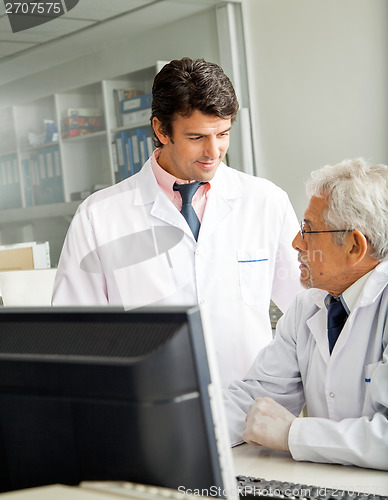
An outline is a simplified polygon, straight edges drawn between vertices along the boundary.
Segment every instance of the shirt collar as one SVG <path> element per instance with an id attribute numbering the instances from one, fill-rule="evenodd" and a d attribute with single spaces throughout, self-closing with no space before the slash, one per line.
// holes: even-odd
<path id="1" fill-rule="evenodd" d="M 160 155 L 161 148 L 157 148 L 154 152 L 151 158 L 151 163 L 152 169 L 159 185 L 164 188 L 171 189 L 174 183 L 183 184 L 191 182 L 196 182 L 194 181 L 183 180 L 174 176 L 162 168 L 158 162 L 158 159 Z M 212 181 L 208 181 L 210 185 Z"/>
<path id="2" fill-rule="evenodd" d="M 151 158 L 151 164 L 152 170 L 159 185 L 168 196 L 171 197 L 171 193 L 173 190 L 173 184 L 177 181 L 176 177 L 171 174 L 165 170 L 159 165 L 158 160 L 161 151 L 160 147 L 154 151 L 154 152 Z"/>
<path id="3" fill-rule="evenodd" d="M 157 148 L 154 152 L 151 158 L 151 167 L 156 179 L 158 184 L 171 200 L 174 195 L 173 186 L 175 182 L 182 184 L 190 182 L 190 181 L 180 179 L 171 174 L 162 168 L 158 162 L 159 157 L 161 152 L 161 148 Z M 204 192 L 207 193 L 211 186 L 211 181 L 209 181 Z"/>
<path id="4" fill-rule="evenodd" d="M 354 309 L 361 294 L 361 292 L 369 276 L 373 270 L 371 270 L 360 278 L 347 289 L 343 292 L 342 296 L 342 300 L 344 304 L 345 308 L 349 309 L 349 313 Z"/>

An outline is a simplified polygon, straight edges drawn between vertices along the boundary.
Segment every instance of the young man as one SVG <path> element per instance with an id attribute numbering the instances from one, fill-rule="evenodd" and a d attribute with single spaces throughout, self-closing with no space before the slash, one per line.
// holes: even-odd
<path id="1" fill-rule="evenodd" d="M 307 187 L 311 199 L 299 232 L 293 242 L 300 262 L 301 282 L 308 289 L 297 296 L 278 324 L 274 341 L 260 352 L 243 381 L 231 384 L 224 394 L 232 442 L 236 444 L 242 440 L 291 453 L 294 459 L 321 462 L 332 462 L 388 470 L 388 188 L 388 167 L 383 165 L 371 166 L 362 160 L 354 160 L 323 168 L 313 173 Z M 309 417 L 296 419 L 305 404 Z"/>
<path id="2" fill-rule="evenodd" d="M 297 227 L 296 217 L 286 194 L 270 182 L 250 176 L 228 167 L 222 162 L 228 149 L 230 131 L 239 109 L 232 83 L 218 65 L 201 60 L 184 59 L 168 63 L 156 76 L 153 87 L 152 121 L 157 149 L 139 173 L 118 184 L 94 194 L 81 204 L 72 222 L 63 249 L 54 286 L 53 305 L 122 305 L 127 309 L 151 305 L 184 305 L 201 304 L 207 311 L 207 324 L 213 337 L 223 386 L 244 374 L 253 359 L 253 353 L 269 342 L 272 337 L 269 316 L 270 298 L 284 310 L 299 289 L 297 262 L 290 246 Z M 193 192 L 185 194 L 182 190 L 193 188 Z"/>

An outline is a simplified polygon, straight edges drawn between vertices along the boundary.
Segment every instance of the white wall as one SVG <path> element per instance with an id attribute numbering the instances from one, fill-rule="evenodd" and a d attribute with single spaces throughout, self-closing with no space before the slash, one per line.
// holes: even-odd
<path id="1" fill-rule="evenodd" d="M 288 192 L 298 216 L 302 217 L 307 199 L 304 194 L 304 183 L 311 171 L 324 165 L 336 163 L 345 158 L 361 156 L 373 162 L 388 163 L 388 25 L 388 1 L 383 0 L 245 0 L 244 13 L 256 164 L 257 174 L 269 178 Z"/>

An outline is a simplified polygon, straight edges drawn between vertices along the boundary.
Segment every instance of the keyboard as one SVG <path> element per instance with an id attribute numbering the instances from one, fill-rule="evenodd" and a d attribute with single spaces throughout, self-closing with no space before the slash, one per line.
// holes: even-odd
<path id="1" fill-rule="evenodd" d="M 275 480 L 268 480 L 247 476 L 239 475 L 237 478 L 238 489 L 240 500 L 264 500 L 268 499 L 275 500 L 388 500 L 388 496 L 376 495 L 354 491 L 345 491 L 343 490 Z M 79 484 L 82 488 L 90 490 L 96 490 L 104 492 L 114 493 L 121 497 L 126 497 L 132 500 L 181 500 L 187 498 L 191 498 L 195 500 L 196 495 L 185 495 L 177 490 L 127 482 L 112 482 L 106 481 L 102 482 L 86 481 Z M 213 496 L 214 500 L 218 500 L 218 497 Z M 199 499 L 204 500 L 204 496 Z"/>
<path id="2" fill-rule="evenodd" d="M 255 500 L 259 497 L 263 499 L 284 500 L 290 499 L 291 500 L 388 500 L 388 496 L 384 496 L 352 491 L 348 491 L 337 489 L 273 480 L 267 480 L 260 478 L 238 475 L 237 480 L 240 500 L 248 500 L 255 497 Z"/>

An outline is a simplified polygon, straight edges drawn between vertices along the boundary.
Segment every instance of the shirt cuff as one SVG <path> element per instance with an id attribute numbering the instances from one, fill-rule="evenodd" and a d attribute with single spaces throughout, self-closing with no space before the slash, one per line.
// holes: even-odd
<path id="1" fill-rule="evenodd" d="M 299 436 L 302 431 L 303 417 L 300 417 L 295 419 L 292 423 L 289 431 L 288 442 L 289 450 L 294 460 L 298 461 L 303 460 L 301 453 L 300 447 L 297 446 L 300 442 Z"/>

